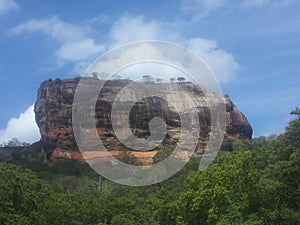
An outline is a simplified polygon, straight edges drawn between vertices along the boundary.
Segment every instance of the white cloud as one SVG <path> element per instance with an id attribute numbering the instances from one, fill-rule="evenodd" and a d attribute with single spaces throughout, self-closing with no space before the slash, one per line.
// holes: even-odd
<path id="1" fill-rule="evenodd" d="M 124 14 L 121 18 L 114 23 L 110 30 L 110 36 L 112 40 L 114 45 L 118 45 L 130 42 L 145 40 L 151 40 L 160 39 L 172 41 L 176 41 L 179 37 L 179 34 L 173 30 L 170 24 L 151 19 L 153 20 L 146 21 L 144 17 L 140 15 L 138 16 L 132 16 L 128 14 Z"/>
<path id="2" fill-rule="evenodd" d="M 13 34 L 20 34 L 26 32 L 41 32 L 60 42 L 63 42 L 74 41 L 82 39 L 85 35 L 83 34 L 87 32 L 87 29 L 83 27 L 76 26 L 63 22 L 59 19 L 56 17 L 52 17 L 48 19 L 32 19 L 26 22 L 20 24 L 10 29 L 10 33 Z"/>
<path id="3" fill-rule="evenodd" d="M 130 79 L 140 79 L 142 75 L 147 74 L 152 74 L 150 75 L 159 74 L 164 76 L 168 79 L 169 74 L 165 74 L 162 72 L 166 72 L 170 73 L 170 69 L 172 71 L 171 75 L 174 75 L 174 69 L 162 65 L 151 63 L 149 63 L 149 59 L 154 59 L 161 62 L 167 62 L 171 64 L 182 64 L 181 59 L 185 56 L 175 51 L 171 52 L 172 49 L 166 49 L 166 46 L 154 43 L 147 43 L 143 43 L 135 45 L 124 46 L 114 51 L 114 54 L 110 54 L 103 60 L 98 61 L 96 64 L 89 68 L 90 72 L 96 71 L 100 73 L 102 72 L 110 74 L 115 72 L 115 70 L 122 68 L 122 70 L 120 74 L 124 74 L 126 76 L 130 76 Z M 141 62 L 136 64 L 132 65 L 132 62 Z M 129 66 L 123 69 L 124 65 Z"/>
<path id="4" fill-rule="evenodd" d="M 80 61 L 75 64 L 73 70 L 72 68 L 71 74 L 76 74 L 82 76 L 87 68 L 91 65 L 91 62 L 89 61 Z"/>
<path id="5" fill-rule="evenodd" d="M 218 48 L 216 41 L 205 39 L 199 38 L 189 39 L 187 46 L 189 48 L 195 52 L 199 56 L 204 60 L 216 76 L 219 82 L 228 82 L 234 78 L 237 71 L 239 67 L 239 65 L 235 60 L 232 54 L 222 49 Z"/>
<path id="6" fill-rule="evenodd" d="M 153 20 L 146 21 L 143 16 L 136 16 L 136 17 L 126 14 L 113 24 L 110 34 L 114 42 L 113 45 L 144 40 L 164 40 L 176 42 L 190 49 L 203 59 L 212 70 L 220 82 L 227 82 L 234 78 L 239 66 L 235 60 L 233 55 L 222 49 L 217 47 L 217 41 L 199 38 L 193 38 L 189 39 L 180 35 L 182 32 L 178 29 L 168 26 L 170 24 Z M 124 61 L 126 61 L 128 57 L 132 58 L 139 53 L 133 51 L 140 51 L 144 53 L 145 57 L 160 54 L 151 46 L 145 46 L 145 49 L 136 49 L 123 55 L 124 59 L 119 58 L 113 61 L 110 61 L 108 66 L 111 66 L 111 63 L 122 65 Z M 179 56 L 178 60 L 182 60 Z"/>
<path id="7" fill-rule="evenodd" d="M 104 50 L 104 46 L 95 44 L 94 40 L 89 38 L 88 39 L 84 39 L 80 41 L 67 43 L 61 46 L 55 53 L 58 59 L 63 60 L 76 61 L 83 60 L 89 58 L 89 56 L 93 55 L 97 55 L 97 53 L 101 52 Z"/>
<path id="8" fill-rule="evenodd" d="M 8 122 L 6 128 L 2 130 L 0 130 L 0 143 L 6 142 L 16 137 L 17 138 L 21 141 L 24 142 L 32 143 L 38 141 L 40 138 L 39 130 L 37 125 L 35 121 L 34 106 L 35 105 L 31 105 L 25 112 L 20 114 L 21 115 L 17 118 L 11 118 Z"/>
<path id="9" fill-rule="evenodd" d="M 17 3 L 13 0 L 0 0 L 0 15 L 4 14 L 10 11 L 15 11 L 19 9 L 19 7 Z"/>
<path id="10" fill-rule="evenodd" d="M 9 32 L 10 34 L 15 35 L 21 34 L 27 32 L 31 33 L 34 32 L 39 32 L 51 38 L 59 43 L 59 48 L 55 51 L 55 55 L 57 58 L 59 64 L 62 64 L 67 61 L 75 62 L 80 60 L 87 59 L 94 56 L 98 54 L 104 50 L 104 46 L 96 44 L 94 40 L 88 37 L 89 29 L 88 27 L 80 26 L 73 25 L 62 21 L 56 17 L 51 17 L 53 18 L 40 20 L 34 19 L 30 20 L 24 23 L 18 25 L 10 29 Z"/>
<path id="11" fill-rule="evenodd" d="M 215 73 L 220 82 L 226 82 L 233 78 L 238 68 L 238 64 L 232 55 L 224 50 L 217 47 L 216 41 L 198 38 L 190 38 L 184 37 L 184 32 L 182 32 L 182 28 L 171 23 L 160 21 L 154 19 L 148 20 L 140 15 L 134 16 L 127 13 L 122 15 L 119 19 L 112 24 L 108 35 L 109 41 L 103 44 L 97 44 L 95 40 L 87 36 L 90 32 L 89 27 L 77 26 L 61 21 L 56 16 L 49 19 L 39 20 L 33 19 L 10 29 L 9 33 L 15 35 L 27 32 L 40 32 L 57 41 L 60 45 L 54 52 L 60 66 L 66 61 L 76 62 L 73 71 L 80 75 L 94 59 L 106 49 L 110 49 L 119 45 L 131 42 L 147 40 L 163 40 L 178 43 L 189 48 L 199 55 L 209 66 Z M 205 5 L 211 10 L 224 3 L 219 0 L 206 2 Z M 156 52 L 145 52 L 145 54 L 151 54 Z M 146 49 L 149 51 L 154 49 Z"/>

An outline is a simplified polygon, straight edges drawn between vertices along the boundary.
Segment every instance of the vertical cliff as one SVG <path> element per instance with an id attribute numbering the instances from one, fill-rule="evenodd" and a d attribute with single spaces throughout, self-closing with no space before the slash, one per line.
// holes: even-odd
<path id="1" fill-rule="evenodd" d="M 39 127 L 42 139 L 43 150 L 46 154 L 48 159 L 61 157 L 81 159 L 74 136 L 72 124 L 72 106 L 75 92 L 80 78 L 62 80 L 58 79 L 45 81 L 40 86 L 35 107 L 36 121 Z M 180 119 L 178 114 L 170 104 L 162 98 L 154 97 L 147 97 L 135 103 L 130 112 L 129 124 L 132 132 L 136 137 L 143 138 L 150 136 L 149 125 L 149 121 L 155 117 L 159 117 L 165 120 L 167 127 L 167 135 L 163 142 L 164 145 L 175 145 L 179 138 L 180 134 Z M 93 133 L 88 127 L 82 129 L 82 135 L 83 139 L 91 139 L 99 136 L 106 148 L 116 155 L 122 150 L 126 149 L 122 143 L 115 137 L 110 114 L 114 100 L 118 93 L 127 85 L 132 81 L 126 80 L 113 80 L 106 82 L 97 100 L 95 118 L 97 132 Z M 200 131 L 197 152 L 201 153 L 204 149 L 206 145 L 211 127 L 211 118 L 210 109 L 201 104 L 203 96 L 207 94 L 214 98 L 224 98 L 210 93 L 206 93 L 203 87 L 189 83 L 180 84 L 184 91 L 191 95 L 197 108 L 201 130 Z M 252 129 L 246 118 L 234 105 L 230 99 L 225 98 L 227 123 L 225 136 L 233 138 L 252 138 Z M 161 86 L 168 96 L 168 91 L 172 91 L 175 84 L 156 84 Z M 120 125 L 124 120 L 122 112 L 120 111 L 117 120 Z M 176 102 L 184 101 L 182 95 L 179 91 L 176 97 Z M 137 88 L 142 90 L 146 86 L 142 83 L 137 83 Z M 90 79 L 91 84 L 99 81 L 95 78 L 83 78 Z M 148 156 L 153 157 L 154 153 L 150 151 Z M 133 152 L 137 157 L 139 152 Z"/>

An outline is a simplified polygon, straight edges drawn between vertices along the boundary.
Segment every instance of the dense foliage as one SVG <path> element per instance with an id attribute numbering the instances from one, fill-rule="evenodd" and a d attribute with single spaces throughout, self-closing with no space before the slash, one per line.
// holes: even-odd
<path id="1" fill-rule="evenodd" d="M 89 170 L 85 165 L 69 162 L 50 169 L 43 166 L 32 165 L 31 170 L 7 163 L 0 163 L 0 224 L 44 224 L 59 225 L 64 224 L 127 225 L 175 225 L 236 224 L 253 225 L 257 224 L 295 225 L 300 224 L 300 122 L 299 113 L 295 113 L 297 118 L 291 121 L 286 129 L 285 133 L 275 138 L 258 138 L 251 141 L 246 141 L 237 140 L 230 144 L 231 152 L 220 154 L 212 165 L 202 172 L 198 171 L 199 159 L 195 158 L 190 161 L 186 167 L 172 178 L 159 184 L 139 188 L 123 186 L 112 183 Z M 155 160 L 159 160 L 165 154 L 161 153 Z"/>

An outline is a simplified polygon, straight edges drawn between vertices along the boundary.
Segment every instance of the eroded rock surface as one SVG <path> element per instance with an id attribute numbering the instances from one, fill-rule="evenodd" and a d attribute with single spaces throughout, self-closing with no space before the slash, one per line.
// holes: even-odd
<path id="1" fill-rule="evenodd" d="M 74 137 L 72 122 L 72 106 L 75 92 L 80 78 L 62 80 L 58 79 L 45 81 L 40 86 L 35 107 L 36 121 L 39 127 L 42 139 L 43 151 L 45 152 L 48 159 L 64 157 L 67 158 L 82 159 L 82 155 L 78 153 L 78 147 Z M 176 145 L 180 137 L 180 128 L 181 124 L 179 115 L 175 108 L 166 101 L 167 97 L 173 92 L 172 99 L 180 106 L 181 102 L 185 101 L 183 93 L 177 90 L 174 95 L 175 87 L 179 84 L 169 84 L 161 83 L 155 85 L 164 92 L 166 98 L 150 97 L 141 99 L 135 103 L 130 112 L 129 117 L 129 123 L 131 132 L 138 138 L 147 138 L 151 134 L 149 128 L 149 123 L 152 118 L 157 117 L 163 118 L 166 124 L 167 132 L 162 145 Z M 227 122 L 225 136 L 232 138 L 252 138 L 252 129 L 246 118 L 235 106 L 230 99 L 206 92 L 203 87 L 189 83 L 181 83 L 180 86 L 184 92 L 189 94 L 197 111 L 201 129 L 199 135 L 198 146 L 196 151 L 201 154 L 206 146 L 211 128 L 211 112 L 205 103 L 202 97 L 207 96 L 218 101 L 225 100 Z M 132 151 L 138 158 L 140 154 L 133 150 L 126 148 L 115 136 L 111 120 L 111 111 L 114 100 L 123 88 L 132 81 L 126 80 L 112 80 L 106 82 L 97 99 L 97 103 L 95 107 L 95 117 L 96 131 L 90 128 L 93 126 L 85 124 L 81 129 L 81 140 L 76 141 L 83 142 L 88 141 L 90 144 L 93 139 L 100 137 L 105 147 L 111 151 L 115 155 L 124 150 Z M 117 123 L 121 126 L 127 127 L 125 115 L 121 106 L 117 111 Z M 81 78 L 88 79 L 86 90 L 102 81 L 95 78 Z M 136 86 L 139 92 L 146 88 L 150 88 L 154 84 L 137 83 Z M 85 152 L 85 154 L 93 156 L 94 153 Z M 149 156 L 153 157 L 154 153 L 147 152 Z M 95 150 L 91 144 L 91 151 Z"/>

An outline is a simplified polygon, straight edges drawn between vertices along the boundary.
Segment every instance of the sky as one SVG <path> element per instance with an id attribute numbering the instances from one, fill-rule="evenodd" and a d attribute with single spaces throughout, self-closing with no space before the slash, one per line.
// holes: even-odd
<path id="1" fill-rule="evenodd" d="M 85 69 L 100 56 L 111 49 L 123 44 L 145 40 L 157 40 L 173 42 L 188 48 L 204 60 L 217 77 L 224 94 L 228 94 L 235 104 L 247 117 L 253 128 L 255 137 L 283 132 L 286 125 L 291 118 L 290 111 L 299 105 L 300 89 L 300 0 L 171 0 L 159 1 L 117 0 L 107 1 L 89 0 L 69 1 L 47 0 L 43 1 L 29 0 L 0 0 L 0 143 L 5 142 L 15 137 L 25 142 L 35 142 L 40 138 L 33 111 L 39 85 L 46 79 L 78 77 Z"/>

